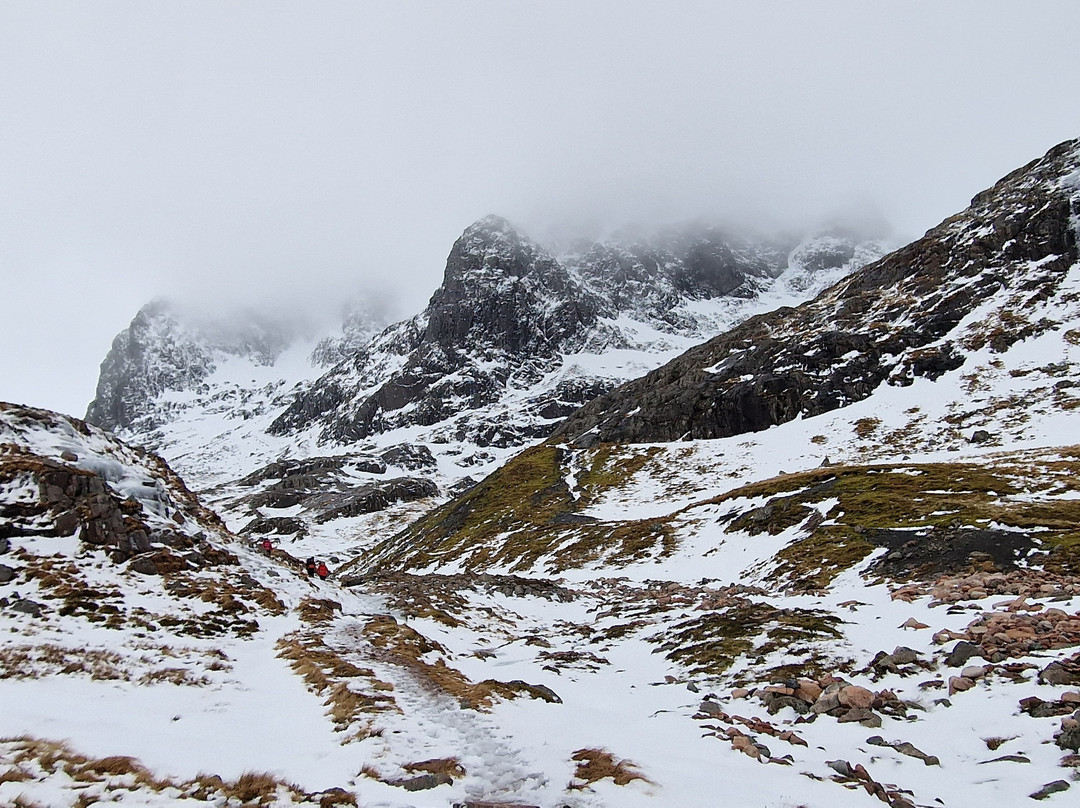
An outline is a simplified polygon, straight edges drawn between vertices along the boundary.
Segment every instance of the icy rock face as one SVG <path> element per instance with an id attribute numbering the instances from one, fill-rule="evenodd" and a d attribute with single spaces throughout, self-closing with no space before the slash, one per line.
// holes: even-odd
<path id="1" fill-rule="evenodd" d="M 515 405 L 515 424 L 497 413 L 488 419 L 456 419 L 459 414 L 495 405 L 511 392 L 530 389 L 575 353 L 650 348 L 619 322 L 627 317 L 646 330 L 692 337 L 716 332 L 715 323 L 685 307 L 690 302 L 729 296 L 750 298 L 785 269 L 792 244 L 733 240 L 714 229 L 685 230 L 648 242 L 595 245 L 581 253 L 556 259 L 499 217 L 486 217 L 468 228 L 451 249 L 442 283 L 422 313 L 387 330 L 364 349 L 344 360 L 297 398 L 272 426 L 270 432 L 283 435 L 319 424 L 323 441 L 351 442 L 404 426 L 446 424 L 444 440 L 467 440 L 480 445 L 514 445 L 548 434 L 552 421 L 614 386 L 618 379 L 574 376 L 522 397 Z"/>
<path id="2" fill-rule="evenodd" d="M 1049 316 L 1064 299 L 1067 275 L 1077 262 L 1077 222 L 1080 215 L 1080 189 L 1076 181 L 1080 159 L 1080 140 L 1062 144 L 975 197 L 968 209 L 929 231 L 924 237 L 853 274 L 807 304 L 758 316 L 690 351 L 670 363 L 591 402 L 559 426 L 555 437 L 577 443 L 674 441 L 683 438 L 716 438 L 765 429 L 801 416 L 813 416 L 868 397 L 880 384 L 907 385 L 917 376 L 934 379 L 963 365 L 967 354 L 986 348 L 997 352 L 1060 325 Z M 819 247 L 814 254 L 801 257 L 804 267 L 843 260 L 845 253 Z"/>
<path id="3" fill-rule="evenodd" d="M 196 389 L 213 371 L 223 356 L 247 356 L 256 365 L 271 365 L 290 339 L 288 332 L 253 318 L 243 322 L 232 321 L 227 325 L 199 320 L 175 305 L 162 301 L 155 301 L 143 307 L 125 330 L 116 337 L 102 365 L 95 400 L 89 405 L 86 415 L 87 420 L 109 430 L 132 429 L 143 419 L 143 427 L 152 427 L 155 419 L 153 400 L 164 392 Z"/>
<path id="4" fill-rule="evenodd" d="M 206 546 L 207 535 L 226 536 L 225 529 L 217 515 L 206 509 L 159 457 L 124 445 L 101 430 L 82 421 L 47 411 L 0 402 L 0 537 L 63 537 L 75 535 L 85 544 L 106 549 L 118 563 L 134 556 L 157 551 L 182 567 L 227 561 L 227 555 Z"/>

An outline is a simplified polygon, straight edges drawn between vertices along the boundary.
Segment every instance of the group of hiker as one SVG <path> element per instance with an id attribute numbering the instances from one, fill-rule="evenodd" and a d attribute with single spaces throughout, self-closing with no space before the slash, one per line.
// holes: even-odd
<path id="1" fill-rule="evenodd" d="M 309 557 L 305 562 L 304 567 L 309 578 L 316 576 L 325 581 L 330 573 L 329 569 L 324 561 L 318 560 L 314 557 Z M 273 554 L 273 543 L 269 538 L 265 538 L 257 544 L 261 550 L 265 555 L 270 556 Z"/>
<path id="2" fill-rule="evenodd" d="M 309 557 L 305 563 L 305 569 L 309 578 L 317 574 L 320 579 L 325 580 L 329 574 L 329 570 L 324 561 L 318 561 L 313 557 Z"/>

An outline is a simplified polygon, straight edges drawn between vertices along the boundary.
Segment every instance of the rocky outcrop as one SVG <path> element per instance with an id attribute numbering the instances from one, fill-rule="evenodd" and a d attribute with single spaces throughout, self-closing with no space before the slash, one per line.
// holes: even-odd
<path id="1" fill-rule="evenodd" d="M 206 546 L 207 531 L 225 530 L 217 516 L 205 509 L 160 458 L 121 444 L 85 422 L 37 409 L 0 403 L 0 532 L 5 550 L 13 538 L 77 536 L 85 545 L 106 550 L 117 563 L 164 547 L 182 552 L 177 563 L 198 566 L 223 560 L 223 554 Z"/>
<path id="2" fill-rule="evenodd" d="M 1068 141 L 976 196 L 966 211 L 943 222 L 919 240 L 858 271 L 806 305 L 758 316 L 690 351 L 670 363 L 591 402 L 560 425 L 554 438 L 574 443 L 675 441 L 684 438 L 716 438 L 765 429 L 801 416 L 807 418 L 868 397 L 880 384 L 907 385 L 916 377 L 934 379 L 963 365 L 966 353 L 986 347 L 999 353 L 1018 341 L 1055 327 L 1048 319 L 1030 320 L 1032 306 L 1055 295 L 1078 257 L 1076 217 L 1080 214 L 1080 186 L 1075 179 L 1080 163 L 1080 141 Z M 961 322 L 978 309 L 976 321 Z"/>

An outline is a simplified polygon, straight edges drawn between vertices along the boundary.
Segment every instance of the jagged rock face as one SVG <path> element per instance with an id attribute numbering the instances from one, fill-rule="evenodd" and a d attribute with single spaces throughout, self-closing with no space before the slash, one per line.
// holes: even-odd
<path id="1" fill-rule="evenodd" d="M 966 353 L 988 347 L 998 351 L 1057 325 L 1048 318 L 1033 319 L 1037 305 L 1058 295 L 1068 270 L 1077 262 L 1077 223 L 1080 211 L 1080 141 L 1068 141 L 975 197 L 970 208 L 928 232 L 923 238 L 856 272 L 810 303 L 758 316 L 694 349 L 661 368 L 596 399 L 563 422 L 553 437 L 577 443 L 674 441 L 683 438 L 716 438 L 765 429 L 801 416 L 813 416 L 868 397 L 880 384 L 907 385 L 918 375 L 933 379 L 964 364 Z"/>
<path id="2" fill-rule="evenodd" d="M 87 407 L 86 420 L 108 430 L 129 429 L 148 416 L 153 420 L 153 400 L 164 392 L 196 389 L 214 370 L 222 355 L 247 355 L 257 364 L 269 366 L 291 338 L 286 331 L 253 318 L 228 325 L 193 322 L 191 316 L 165 301 L 155 301 L 142 308 L 128 327 L 116 337 L 101 367 L 95 400 Z M 144 429 L 154 424 L 142 424 Z"/>
<path id="3" fill-rule="evenodd" d="M 493 405 L 511 390 L 529 387 L 559 366 L 565 356 L 581 351 L 631 347 L 635 341 L 612 322 L 626 313 L 660 331 L 693 333 L 702 325 L 677 308 L 683 302 L 734 294 L 753 294 L 755 280 L 776 277 L 785 267 L 790 244 L 757 244 L 729 239 L 717 230 L 686 231 L 660 239 L 655 244 L 599 245 L 560 262 L 514 230 L 505 220 L 490 216 L 469 227 L 450 251 L 443 282 L 422 314 L 387 330 L 350 361 L 342 362 L 294 401 L 270 428 L 273 434 L 284 434 L 320 423 L 322 440 L 349 442 L 402 426 L 448 423 L 445 440 L 471 440 L 481 445 L 513 445 L 548 434 L 553 420 L 614 386 L 615 380 L 574 380 L 518 405 L 529 416 L 527 425 L 451 423 L 459 413 Z"/>

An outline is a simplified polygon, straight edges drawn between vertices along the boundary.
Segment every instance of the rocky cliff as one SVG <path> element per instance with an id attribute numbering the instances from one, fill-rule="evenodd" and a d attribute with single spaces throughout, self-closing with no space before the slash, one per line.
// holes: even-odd
<path id="1" fill-rule="evenodd" d="M 591 402 L 560 425 L 554 436 L 581 445 L 607 441 L 638 442 L 721 437 L 760 430 L 798 418 L 817 415 L 865 398 L 881 385 L 908 385 L 916 377 L 935 378 L 964 364 L 967 354 L 987 347 L 999 353 L 1018 341 L 1058 327 L 1049 301 L 1061 299 L 1068 271 L 1077 260 L 1077 217 L 1080 212 L 1080 143 L 1069 140 L 976 196 L 968 209 L 929 231 L 923 238 L 858 271 L 809 303 L 758 316 L 690 351 L 670 363 Z"/>
<path id="2" fill-rule="evenodd" d="M 581 253 L 556 259 L 501 218 L 489 216 L 468 228 L 452 247 L 442 283 L 422 313 L 391 328 L 304 391 L 274 423 L 270 431 L 282 435 L 318 424 L 323 440 L 345 443 L 404 426 L 438 424 L 515 397 L 514 415 L 449 426 L 442 439 L 469 440 L 480 445 L 516 445 L 549 432 L 553 421 L 616 383 L 609 375 L 578 373 L 563 379 L 550 378 L 573 356 L 629 349 L 654 349 L 666 334 L 691 340 L 719 330 L 717 321 L 690 305 L 697 300 L 752 299 L 787 269 L 793 242 L 734 239 L 715 229 L 687 229 L 646 242 L 596 244 Z M 857 260 L 855 243 L 833 240 L 831 253 L 822 245 L 803 245 L 804 255 L 820 259 L 819 268 L 810 260 L 797 265 L 803 274 L 850 265 Z M 523 396 L 547 377 L 549 384 Z"/>

